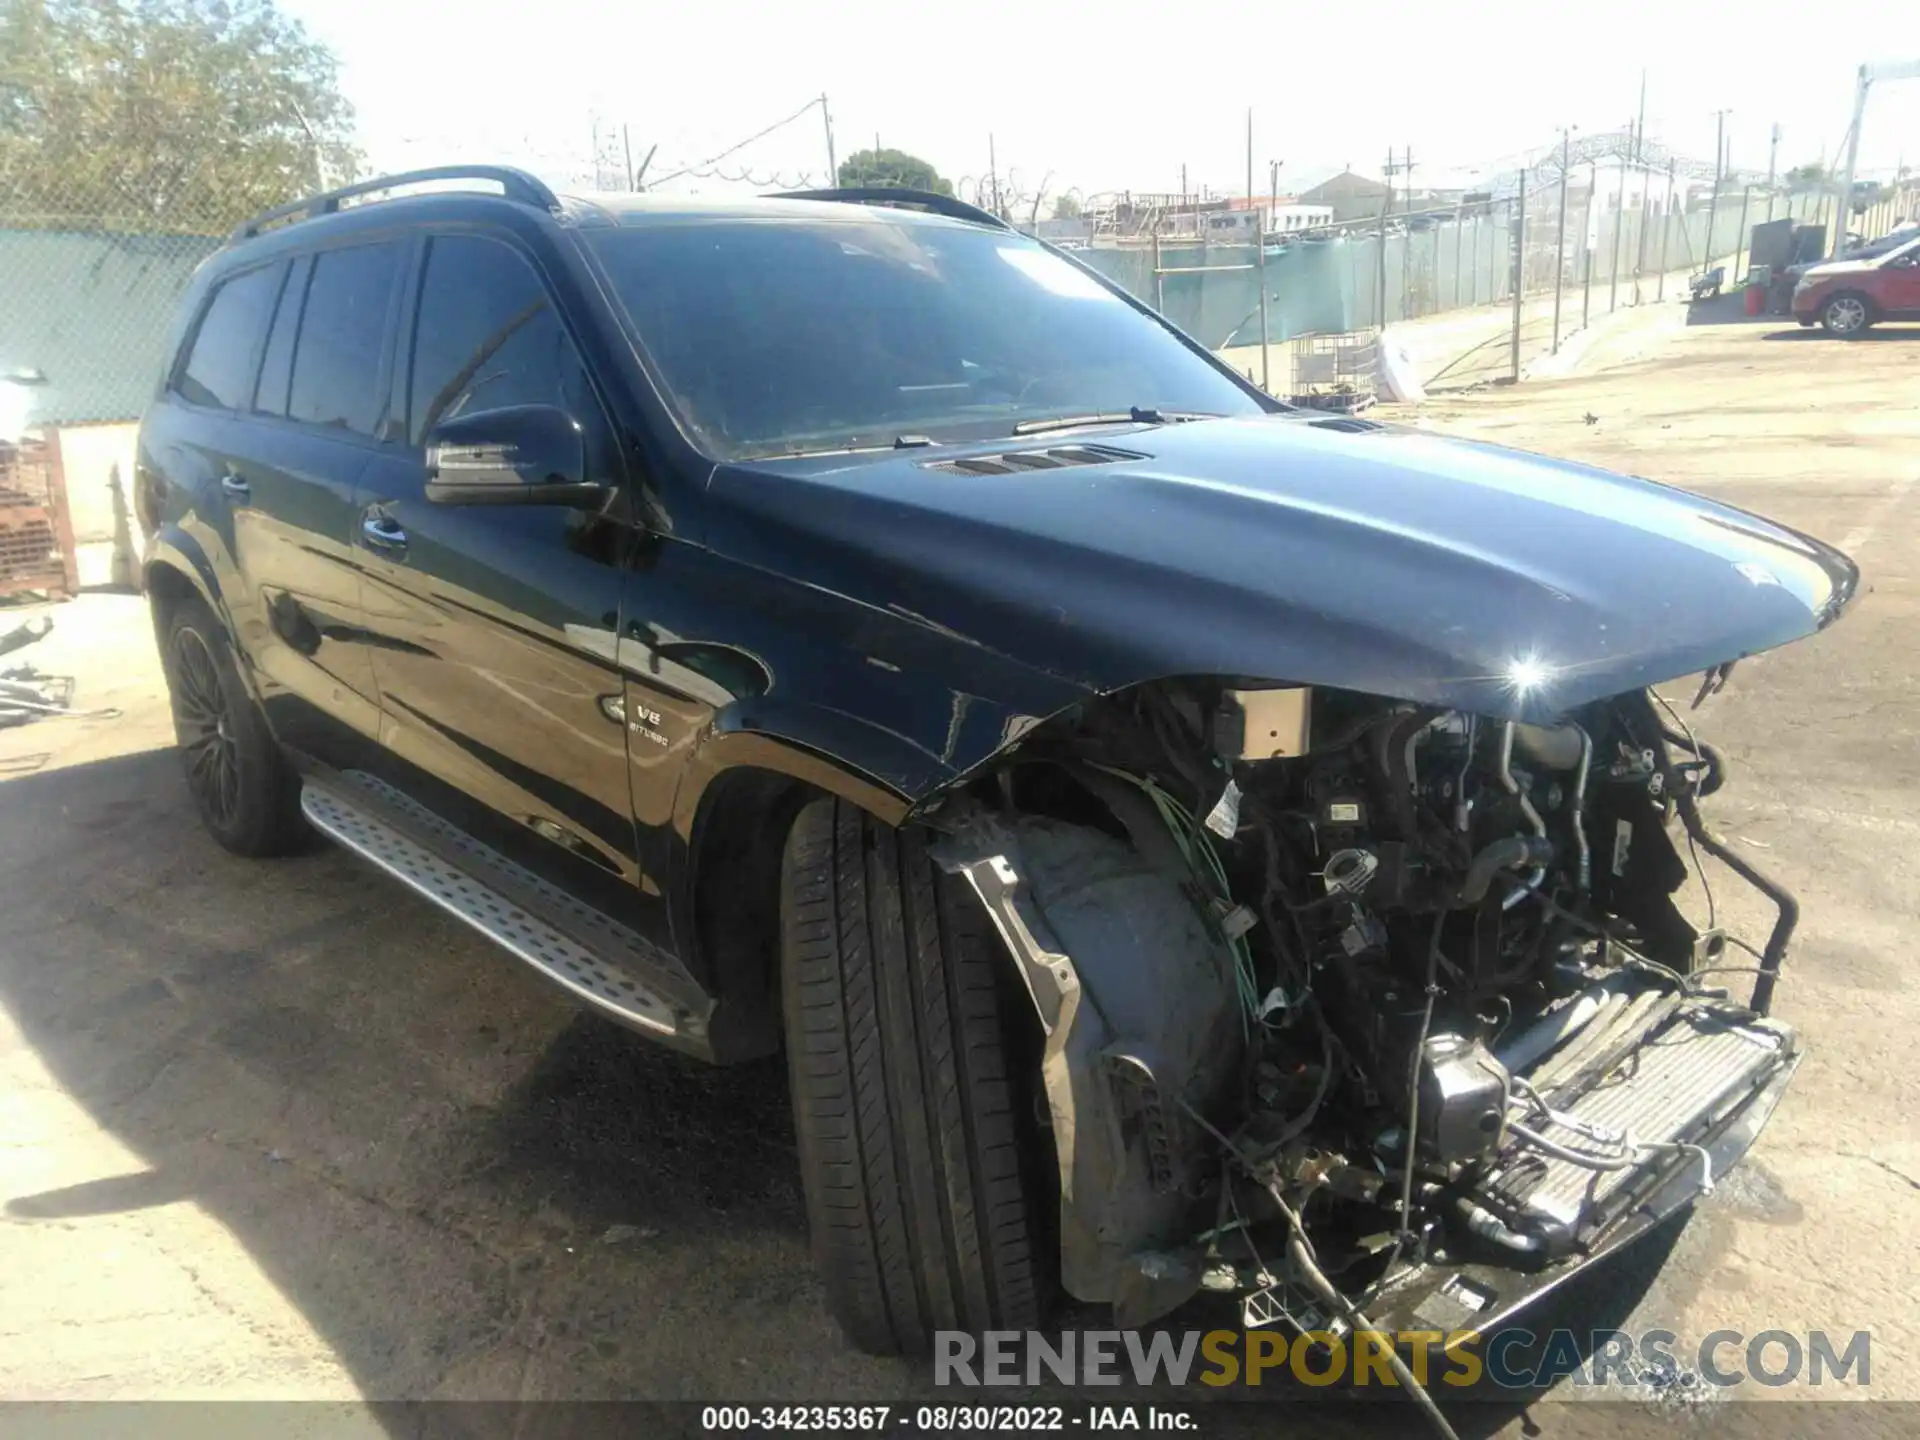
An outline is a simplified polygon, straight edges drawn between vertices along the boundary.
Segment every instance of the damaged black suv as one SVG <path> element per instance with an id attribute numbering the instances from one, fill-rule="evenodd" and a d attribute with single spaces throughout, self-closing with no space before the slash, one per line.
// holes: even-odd
<path id="1" fill-rule="evenodd" d="M 1654 685 L 1727 667 L 1834 621 L 1858 587 L 1855 565 L 1822 542 L 1687 493 L 1582 467 L 1277 403 L 1080 263 L 952 199 L 901 192 L 826 192 L 719 203 L 652 196 L 563 199 L 519 171 L 464 170 L 391 177 L 289 206 L 244 225 L 191 286 L 138 449 L 146 579 L 192 797 L 219 842 L 245 856 L 286 852 L 316 830 L 372 861 L 608 1017 L 716 1063 L 786 1051 L 813 1239 L 830 1305 L 856 1344 L 878 1351 L 925 1349 L 935 1330 L 1035 1327 L 1060 1289 L 1142 1324 L 1206 1288 L 1240 1292 L 1248 1323 L 1481 1329 L 1689 1201 L 1752 1142 L 1800 1058 L 1795 1034 L 1767 1014 L 1796 913 L 1792 899 L 1717 838 L 1701 812 L 1727 765 Z M 1732 868 L 1774 904 L 1778 923 L 1755 945 L 1682 914 L 1689 849 Z"/>

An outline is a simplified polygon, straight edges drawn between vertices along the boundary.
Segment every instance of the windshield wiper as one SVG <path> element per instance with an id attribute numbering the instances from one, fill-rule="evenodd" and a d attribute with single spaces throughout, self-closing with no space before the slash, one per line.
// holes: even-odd
<path id="1" fill-rule="evenodd" d="M 1022 421 L 1013 426 L 1012 434 L 1018 436 L 1096 425 L 1129 423 L 1154 425 L 1182 423 L 1220 417 L 1216 414 L 1204 412 L 1165 411 L 1150 407 L 1132 407 L 1126 412 L 1096 413 Z"/>

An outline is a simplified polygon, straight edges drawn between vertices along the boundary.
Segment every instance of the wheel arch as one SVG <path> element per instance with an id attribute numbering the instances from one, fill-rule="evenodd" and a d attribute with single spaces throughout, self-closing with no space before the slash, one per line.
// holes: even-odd
<path id="1" fill-rule="evenodd" d="M 156 534 L 148 546 L 141 570 L 142 590 L 148 597 L 157 639 L 164 640 L 165 623 L 182 599 L 196 598 L 206 605 L 231 635 L 231 622 L 215 572 L 200 546 L 176 527 L 168 527 Z"/>
<path id="2" fill-rule="evenodd" d="M 723 1064 L 773 1054 L 780 1045 L 779 892 L 782 860 L 791 826 L 805 804 L 823 795 L 840 795 L 890 826 L 902 824 L 911 809 L 909 800 L 883 783 L 795 743 L 762 733 L 739 731 L 713 736 L 699 751 L 677 793 L 674 830 L 685 857 L 674 899 L 674 930 L 689 971 L 718 1001 L 713 1053 Z"/>

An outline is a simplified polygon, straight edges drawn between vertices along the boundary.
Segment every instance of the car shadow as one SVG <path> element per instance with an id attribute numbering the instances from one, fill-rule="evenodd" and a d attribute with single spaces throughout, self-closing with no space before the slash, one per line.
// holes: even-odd
<path id="1" fill-rule="evenodd" d="M 832 1328 L 813 1282 L 782 1059 L 718 1070 L 665 1050 L 579 1009 L 478 936 L 331 846 L 283 861 L 245 862 L 221 852 L 201 832 L 170 749 L 21 774 L 0 782 L 0 1002 L 54 1085 L 140 1163 L 73 1183 L 0 1195 L 16 1245 L 85 1220 L 191 1202 L 219 1221 L 369 1399 L 540 1393 L 587 1399 L 735 1395 L 757 1345 L 771 1373 L 806 1381 L 821 1374 L 897 1391 L 898 1368 L 849 1354 Z M 260 1293 L 244 1264 L 224 1280 L 240 1295 Z"/>
<path id="2" fill-rule="evenodd" d="M 1844 340 L 1837 339 L 1818 326 L 1780 329 L 1760 337 L 1764 340 L 1789 342 L 1806 341 L 1823 341 L 1831 343 L 1858 344 L 1893 343 L 1920 341 L 1920 325 L 1879 324 Z"/>
<path id="3" fill-rule="evenodd" d="M 1686 324 L 1691 327 L 1733 325 L 1778 325 L 1786 317 L 1779 313 L 1746 314 L 1744 291 L 1734 290 L 1687 303 Z"/>
<path id="4" fill-rule="evenodd" d="M 857 1355 L 828 1318 L 812 1269 L 781 1060 L 718 1071 L 667 1052 L 575 1008 L 464 928 L 335 849 L 255 864 L 219 852 L 196 824 L 171 750 L 22 775 L 0 784 L 0 898 L 8 923 L 0 958 L 0 1002 L 62 1094 L 139 1160 L 123 1171 L 0 1198 L 16 1245 L 55 1244 L 78 1224 L 190 1203 L 218 1222 L 245 1254 L 195 1256 L 196 1288 L 247 1297 L 264 1282 L 296 1309 L 363 1397 L 392 1436 L 520 1434 L 533 1419 L 520 1403 L 421 1410 L 420 1400 L 1002 1400 L 1016 1395 L 934 1389 L 931 1366 Z M 1292 1413 L 1320 1434 L 1407 1434 L 1412 1412 L 1283 1381 L 1260 1388 L 1041 1392 L 1056 1402 L 1208 1404 L 1208 1433 L 1263 1433 Z M 1659 1230 L 1607 1265 L 1569 1282 L 1526 1319 L 1536 1335 L 1565 1324 L 1583 1337 L 1620 1322 L 1644 1293 L 1672 1241 Z M 1483 1384 L 1439 1397 L 1461 1435 L 1485 1436 L 1514 1420 L 1535 1397 Z M 1232 1306 L 1199 1301 L 1155 1326 L 1167 1330 L 1240 1328 Z M 612 1433 L 631 1413 L 567 1407 L 567 1433 Z M 1105 1309 L 1068 1306 L 1058 1322 L 1073 1329 L 1111 1329 Z M 693 1428 L 685 1414 L 646 1421 L 650 1434 Z"/>

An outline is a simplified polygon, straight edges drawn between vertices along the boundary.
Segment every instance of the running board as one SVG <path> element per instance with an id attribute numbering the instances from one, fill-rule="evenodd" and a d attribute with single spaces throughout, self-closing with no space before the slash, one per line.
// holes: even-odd
<path id="1" fill-rule="evenodd" d="M 618 1020 L 658 1036 L 685 1040 L 682 1014 L 669 1001 L 486 882 L 488 866 L 519 868 L 470 841 L 466 847 L 472 866 L 456 866 L 345 795 L 309 780 L 302 789 L 301 809 L 314 828 L 391 875 L 475 929 L 579 999 Z"/>

